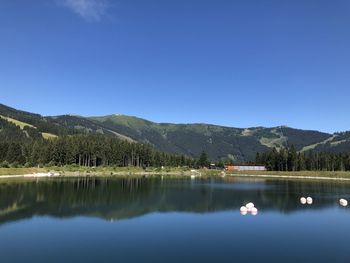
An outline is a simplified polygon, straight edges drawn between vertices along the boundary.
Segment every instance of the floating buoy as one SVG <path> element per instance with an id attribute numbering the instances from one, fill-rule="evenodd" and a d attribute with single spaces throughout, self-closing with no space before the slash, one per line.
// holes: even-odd
<path id="1" fill-rule="evenodd" d="M 248 211 L 248 209 L 244 206 L 243 205 L 240 209 L 241 214 L 243 212 L 247 213 Z"/>
<path id="2" fill-rule="evenodd" d="M 191 179 L 195 179 L 196 176 L 195 175 L 191 175 Z"/>
<path id="3" fill-rule="evenodd" d="M 248 213 L 252 213 L 250 214 L 254 216 L 258 214 L 258 210 L 255 206 L 254 203 L 250 202 L 248 203 L 244 206 L 242 206 L 240 207 L 240 211 L 241 215 L 246 215 Z"/>
<path id="4" fill-rule="evenodd" d="M 300 203 L 304 205 L 304 203 L 305 205 L 307 201 L 305 197 L 301 197 L 300 199 Z"/>
<path id="5" fill-rule="evenodd" d="M 307 197 L 306 200 L 307 204 L 311 205 L 313 203 L 313 199 L 311 197 Z"/>
<path id="6" fill-rule="evenodd" d="M 251 211 L 254 206 L 255 205 L 251 202 L 250 202 L 246 204 L 246 207 L 249 212 Z"/>
<path id="7" fill-rule="evenodd" d="M 254 206 L 251 210 L 251 214 L 253 215 L 257 215 L 258 211 L 259 210 L 255 207 Z"/>
<path id="8" fill-rule="evenodd" d="M 241 215 L 245 216 L 246 214 L 247 216 L 247 211 L 240 211 Z"/>
<path id="9" fill-rule="evenodd" d="M 340 205 L 345 207 L 346 206 L 348 205 L 348 201 L 345 199 L 340 199 L 339 202 Z"/>

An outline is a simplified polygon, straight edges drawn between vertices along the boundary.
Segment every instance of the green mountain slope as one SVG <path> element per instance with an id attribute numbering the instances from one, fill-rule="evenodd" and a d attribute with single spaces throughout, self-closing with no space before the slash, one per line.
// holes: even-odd
<path id="1" fill-rule="evenodd" d="M 88 119 L 83 117 L 70 115 L 54 116 L 44 116 L 14 109 L 5 105 L 0 104 L 0 118 L 10 123 L 15 124 L 18 128 L 23 130 L 27 129 L 32 129 L 34 133 L 43 134 L 50 134 L 53 136 L 94 133 L 99 134 L 103 134 L 113 136 L 117 136 L 116 132 L 111 131 L 92 121 Z"/>
<path id="2" fill-rule="evenodd" d="M 311 145 L 331 137 L 333 135 L 316 131 L 307 131 L 285 127 L 265 128 L 261 127 L 245 129 L 227 127 L 205 124 L 182 124 L 156 123 L 145 120 L 139 118 L 122 115 L 110 115 L 101 117 L 91 117 L 90 119 L 122 134 L 126 134 L 135 140 L 148 143 L 163 151 L 183 154 L 197 157 L 204 149 L 212 159 L 231 159 L 234 161 L 242 161 L 253 160 L 257 152 L 263 152 L 272 147 L 280 148 L 294 145 L 298 151 L 307 145 Z"/>
<path id="3" fill-rule="evenodd" d="M 56 136 L 78 134 L 102 134 L 106 136 L 116 136 L 125 140 L 142 142 L 151 145 L 157 149 L 165 152 L 181 154 L 194 157 L 198 157 L 202 151 L 206 152 L 211 159 L 230 159 L 237 162 L 245 162 L 254 159 L 257 152 L 264 152 L 274 147 L 278 149 L 293 146 L 299 151 L 318 151 L 341 152 L 350 151 L 350 132 L 331 134 L 315 131 L 295 129 L 284 126 L 268 128 L 256 127 L 243 129 L 206 124 L 183 124 L 157 123 L 135 117 L 123 115 L 110 115 L 98 117 L 86 117 L 69 115 L 55 116 L 44 116 L 14 109 L 10 107 L 0 104 L 0 139 L 15 138 L 27 139 L 42 137 L 44 133 Z"/>
<path id="4" fill-rule="evenodd" d="M 330 139 L 326 141 L 316 145 L 313 150 L 315 151 L 322 152 L 331 152 L 335 153 L 344 152 L 349 152 L 350 150 L 350 132 L 343 132 L 339 133 L 335 133 Z"/>

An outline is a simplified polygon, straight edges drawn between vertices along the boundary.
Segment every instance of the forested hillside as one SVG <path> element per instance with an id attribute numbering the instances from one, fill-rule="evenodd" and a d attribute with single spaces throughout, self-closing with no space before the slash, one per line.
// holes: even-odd
<path id="1" fill-rule="evenodd" d="M 297 152 L 328 152 L 337 153 L 350 151 L 350 132 L 330 134 L 317 131 L 301 130 L 283 126 L 268 128 L 261 127 L 245 128 L 235 128 L 206 124 L 183 124 L 157 123 L 135 117 L 122 115 L 110 115 L 98 117 L 84 117 L 75 115 L 45 116 L 18 110 L 0 104 L 0 142 L 14 141 L 19 143 L 23 141 L 31 143 L 35 141 L 44 139 L 43 143 L 56 137 L 83 135 L 99 135 L 107 138 L 118 139 L 132 143 L 138 142 L 162 152 L 196 158 L 204 151 L 211 160 L 221 160 L 227 162 L 241 163 L 255 160 L 256 154 L 267 152 L 274 148 L 278 151 L 282 149 L 287 149 L 293 146 Z"/>
<path id="2" fill-rule="evenodd" d="M 133 142 L 114 132 L 97 125 L 87 119 L 72 116 L 48 117 L 43 117 L 39 115 L 15 110 L 5 106 L 0 106 L 0 164 L 4 167 L 13 166 L 62 165 L 97 166 L 101 165 L 116 166 L 135 166 L 139 167 L 158 166 L 176 166 L 180 165 L 185 166 L 194 165 L 195 160 L 181 155 L 169 154 L 158 151 L 148 145 L 142 144 L 137 142 Z"/>
<path id="3" fill-rule="evenodd" d="M 302 151 L 304 147 L 310 146 L 328 139 L 333 135 L 316 131 L 309 131 L 290 128 L 285 126 L 270 128 L 261 127 L 242 129 L 206 124 L 183 124 L 155 123 L 135 117 L 120 115 L 111 115 L 102 117 L 92 117 L 91 120 L 98 122 L 105 127 L 126 135 L 136 140 L 151 144 L 156 148 L 164 151 L 183 154 L 195 157 L 199 156 L 203 150 L 208 153 L 209 157 L 213 159 L 217 159 L 228 160 L 236 162 L 243 162 L 253 160 L 257 152 L 265 152 L 272 148 L 287 148 L 293 145 L 298 151 Z"/>
<path id="4" fill-rule="evenodd" d="M 326 152 L 317 152 L 313 151 L 305 152 L 297 152 L 294 146 L 286 149 L 282 149 L 278 151 L 274 149 L 264 153 L 258 153 L 254 162 L 265 165 L 268 170 L 277 171 L 302 171 L 306 170 L 313 171 L 350 171 L 350 151 L 340 153 Z"/>
<path id="5" fill-rule="evenodd" d="M 46 140 L 41 138 L 37 140 L 24 140 L 0 141 L 0 162 L 3 167 L 23 165 L 29 167 L 40 165 L 46 165 L 50 166 L 57 165 L 73 165 L 91 167 L 103 165 L 109 166 L 127 167 L 125 166 L 146 167 L 153 166 L 157 167 L 164 166 L 191 166 L 195 165 L 195 160 L 178 155 L 163 153 L 155 150 L 149 146 L 138 143 L 134 143 L 116 138 L 99 135 L 78 135 L 68 136 L 64 135 L 52 140 Z"/>

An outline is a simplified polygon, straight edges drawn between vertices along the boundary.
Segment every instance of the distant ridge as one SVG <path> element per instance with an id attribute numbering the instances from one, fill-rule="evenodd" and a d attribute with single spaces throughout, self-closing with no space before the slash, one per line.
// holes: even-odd
<path id="1" fill-rule="evenodd" d="M 211 159 L 220 159 L 236 161 L 246 161 L 253 160 L 257 152 L 264 152 L 274 147 L 278 149 L 293 146 L 299 151 L 318 151 L 339 152 L 350 151 L 350 132 L 344 132 L 331 134 L 317 131 L 297 129 L 286 126 L 280 126 L 268 128 L 263 127 L 243 128 L 228 127 L 217 125 L 199 123 L 189 124 L 157 123 L 137 117 L 118 114 L 113 114 L 104 116 L 86 117 L 74 114 L 55 116 L 46 116 L 19 110 L 0 104 L 0 116 L 10 118 L 34 127 L 31 131 L 31 135 L 25 136 L 41 136 L 48 133 L 54 136 L 59 136 L 80 133 L 95 133 L 118 137 L 127 140 L 140 142 L 148 144 L 159 150 L 171 153 L 176 153 L 194 157 L 198 157 L 202 151 L 206 152 Z M 5 133 L 6 129 L 1 129 L 0 134 Z"/>

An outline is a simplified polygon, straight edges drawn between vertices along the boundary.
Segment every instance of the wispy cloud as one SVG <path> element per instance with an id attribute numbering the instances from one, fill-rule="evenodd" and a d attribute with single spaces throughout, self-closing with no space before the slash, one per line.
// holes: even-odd
<path id="1" fill-rule="evenodd" d="M 58 2 L 56 2 L 70 9 L 74 12 L 79 15 L 83 18 L 89 21 L 100 21 L 102 17 L 102 16 L 106 14 L 106 11 L 109 6 L 109 4 L 108 0 L 62 0 Z"/>

